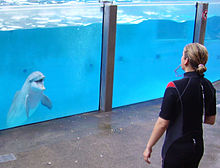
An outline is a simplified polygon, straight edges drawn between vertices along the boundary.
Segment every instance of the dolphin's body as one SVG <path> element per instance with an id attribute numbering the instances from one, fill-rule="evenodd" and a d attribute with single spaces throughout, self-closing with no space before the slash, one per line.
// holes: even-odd
<path id="1" fill-rule="evenodd" d="M 26 80 L 21 90 L 16 92 L 14 99 L 8 113 L 7 118 L 7 124 L 11 125 L 12 124 L 22 124 L 22 122 L 26 121 L 29 116 L 34 113 L 40 103 L 50 109 L 52 108 L 52 104 L 49 98 L 42 93 L 45 89 L 44 84 L 44 80 L 45 76 L 40 72 L 38 71 L 34 71 L 36 72 L 31 73 Z"/>

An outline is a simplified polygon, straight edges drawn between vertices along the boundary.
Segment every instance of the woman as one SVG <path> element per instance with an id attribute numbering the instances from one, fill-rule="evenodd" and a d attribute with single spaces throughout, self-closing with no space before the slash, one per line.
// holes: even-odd
<path id="1" fill-rule="evenodd" d="M 199 163 L 203 155 L 203 135 L 202 122 L 213 125 L 215 123 L 216 107 L 216 91 L 210 81 L 205 78 L 203 74 L 206 70 L 205 64 L 207 63 L 208 57 L 207 49 L 203 45 L 196 43 L 192 43 L 185 46 L 181 60 L 181 68 L 185 71 L 183 79 L 178 80 L 168 83 L 164 96 L 159 117 L 154 127 L 153 131 L 143 155 L 146 162 L 150 164 L 150 157 L 152 152 L 152 148 L 164 133 L 166 130 L 166 135 L 162 151 L 162 168 L 198 168 Z"/>

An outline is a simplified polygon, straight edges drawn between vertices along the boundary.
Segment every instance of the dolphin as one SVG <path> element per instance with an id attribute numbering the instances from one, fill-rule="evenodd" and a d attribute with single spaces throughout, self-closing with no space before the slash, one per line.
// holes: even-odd
<path id="1" fill-rule="evenodd" d="M 52 104 L 50 100 L 47 96 L 43 94 L 44 89 L 45 91 L 44 80 L 45 76 L 40 72 L 39 71 L 35 71 L 29 75 L 23 85 L 21 90 L 16 92 L 12 103 L 7 116 L 7 123 L 11 123 L 16 124 L 20 121 L 21 123 L 28 119 L 30 115 L 30 111 L 32 115 L 38 107 L 40 103 L 50 109 L 52 108 Z"/>

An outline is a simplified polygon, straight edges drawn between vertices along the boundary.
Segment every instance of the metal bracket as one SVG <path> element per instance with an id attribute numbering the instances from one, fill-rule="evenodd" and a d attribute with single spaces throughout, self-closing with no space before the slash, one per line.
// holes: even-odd
<path id="1" fill-rule="evenodd" d="M 100 99 L 99 110 L 102 111 L 111 111 L 112 109 L 112 104 L 113 88 L 114 68 L 115 47 L 116 31 L 117 8 L 117 6 L 110 3 L 104 3 L 103 14 L 103 20 L 102 41 L 102 53 L 101 70 L 101 74 L 100 95 Z"/>
<path id="2" fill-rule="evenodd" d="M 205 34 L 207 18 L 208 10 L 208 3 L 204 3 L 198 2 L 196 4 L 196 15 L 195 20 L 194 31 L 193 42 L 198 42 L 196 43 L 204 44 Z"/>

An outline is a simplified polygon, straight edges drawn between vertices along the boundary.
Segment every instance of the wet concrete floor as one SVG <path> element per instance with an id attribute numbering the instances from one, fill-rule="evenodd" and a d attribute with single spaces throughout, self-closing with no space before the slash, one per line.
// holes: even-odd
<path id="1" fill-rule="evenodd" d="M 153 149 L 152 159 L 151 157 L 152 164 L 148 165 L 144 162 L 142 154 L 152 130 L 160 109 L 161 99 L 151 101 L 114 109 L 113 111 L 104 113 L 94 112 L 64 118 L 16 128 L 0 131 L 0 155 L 13 153 L 17 160 L 0 163 L 0 168 L 146 168 L 161 168 L 161 160 L 160 155 L 163 137 Z M 220 118 L 218 114 L 215 126 L 204 125 L 205 153 L 200 164 L 200 168 L 220 168 Z M 217 104 L 220 104 L 220 82 L 216 82 L 215 86 L 217 90 Z M 220 112 L 220 106 L 216 109 Z"/>

